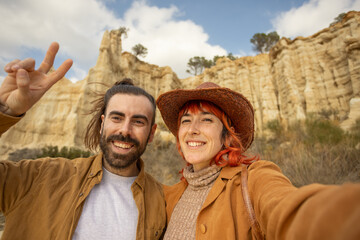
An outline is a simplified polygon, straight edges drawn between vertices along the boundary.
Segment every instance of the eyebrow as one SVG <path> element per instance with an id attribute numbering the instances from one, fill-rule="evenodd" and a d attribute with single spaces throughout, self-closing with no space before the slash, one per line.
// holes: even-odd
<path id="1" fill-rule="evenodd" d="M 215 115 L 209 112 L 201 112 L 201 115 Z M 186 113 L 181 117 L 190 116 L 192 115 L 188 112 Z"/>
<path id="2" fill-rule="evenodd" d="M 130 117 L 133 119 L 142 119 L 146 121 L 147 122 L 149 122 L 148 118 L 144 115 L 140 114 L 136 114 Z M 125 117 L 125 114 L 121 112 L 117 111 L 111 111 L 109 114 L 109 116 L 114 115 L 118 115 L 124 117 Z"/>

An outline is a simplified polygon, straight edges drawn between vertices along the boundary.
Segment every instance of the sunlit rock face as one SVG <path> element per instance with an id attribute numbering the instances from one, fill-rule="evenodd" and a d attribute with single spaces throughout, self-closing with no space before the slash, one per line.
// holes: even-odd
<path id="1" fill-rule="evenodd" d="M 305 119 L 308 114 L 324 112 L 333 113 L 339 120 L 343 129 L 349 129 L 360 115 L 360 12 L 349 12 L 342 21 L 309 37 L 299 37 L 293 40 L 282 38 L 271 50 L 269 54 L 263 54 L 252 57 L 243 57 L 233 61 L 226 59 L 220 59 L 214 67 L 205 70 L 203 74 L 183 80 L 185 87 L 192 88 L 205 81 L 212 81 L 224 87 L 228 87 L 241 93 L 251 101 L 255 109 L 257 132 L 261 133 L 264 128 L 264 124 L 270 120 L 276 119 L 286 124 L 301 119 Z"/>
<path id="2" fill-rule="evenodd" d="M 230 88 L 241 93 L 252 102 L 255 111 L 256 133 L 262 134 L 268 121 L 276 119 L 286 124 L 301 119 L 305 119 L 309 113 L 317 113 L 325 111 L 335 113 L 344 129 L 349 129 L 360 115 L 360 12 L 349 12 L 342 21 L 309 37 L 299 37 L 293 40 L 283 38 L 271 49 L 270 53 L 244 57 L 232 61 L 226 58 L 219 59 L 214 67 L 206 70 L 200 75 L 180 80 L 170 67 L 161 67 L 143 62 L 131 54 L 122 51 L 121 41 L 121 33 L 117 30 L 105 31 L 99 50 L 99 55 L 96 65 L 90 69 L 86 78 L 78 82 L 74 83 L 65 78 L 56 83 L 45 95 L 25 116 L 21 121 L 2 136 L 0 140 L 0 153 L 5 154 L 20 148 L 38 148 L 46 145 L 59 146 L 74 146 L 83 148 L 84 132 L 91 116 L 87 114 L 91 109 L 95 100 L 117 81 L 127 77 L 132 78 L 135 84 L 142 87 L 155 97 L 167 91 L 178 88 L 193 88 L 205 81 L 212 81 L 224 87 Z M 158 132 L 157 137 L 162 138 L 167 142 L 174 141 L 173 137 L 167 133 L 159 113 L 157 113 Z"/>

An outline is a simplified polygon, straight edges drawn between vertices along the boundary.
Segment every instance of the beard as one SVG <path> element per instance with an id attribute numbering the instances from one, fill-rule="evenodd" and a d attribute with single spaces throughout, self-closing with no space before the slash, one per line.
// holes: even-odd
<path id="1" fill-rule="evenodd" d="M 106 137 L 103 131 L 101 132 L 100 147 L 104 155 L 105 161 L 112 167 L 118 169 L 125 169 L 132 165 L 136 161 L 137 161 L 144 152 L 146 148 L 150 134 L 145 142 L 141 144 L 139 141 L 128 136 L 126 137 L 120 134 L 118 135 L 111 135 L 106 138 Z M 136 150 L 126 154 L 122 154 L 114 153 L 111 149 L 110 145 L 113 140 L 125 142 L 133 144 L 132 148 Z"/>

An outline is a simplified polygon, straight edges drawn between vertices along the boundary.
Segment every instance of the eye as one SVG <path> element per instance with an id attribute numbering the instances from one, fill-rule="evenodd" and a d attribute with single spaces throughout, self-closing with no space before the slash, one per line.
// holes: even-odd
<path id="1" fill-rule="evenodd" d="M 145 125 L 145 121 L 140 119 L 137 119 L 133 120 L 133 123 L 137 126 L 141 126 Z"/>
<path id="2" fill-rule="evenodd" d="M 182 119 L 181 121 L 181 125 L 182 124 L 190 123 L 191 122 L 190 119 Z"/>
<path id="3" fill-rule="evenodd" d="M 214 121 L 210 118 L 205 118 L 203 119 L 202 120 L 202 121 L 207 122 L 212 122 Z"/>
<path id="4" fill-rule="evenodd" d="M 112 121 L 117 122 L 121 121 L 121 118 L 120 117 L 115 115 L 116 116 L 112 116 L 111 119 Z"/>

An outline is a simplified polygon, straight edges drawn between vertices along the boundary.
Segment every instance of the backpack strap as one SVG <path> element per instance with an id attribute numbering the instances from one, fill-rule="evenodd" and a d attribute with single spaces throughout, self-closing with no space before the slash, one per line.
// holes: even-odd
<path id="1" fill-rule="evenodd" d="M 243 198 L 244 202 L 248 215 L 251 228 L 256 240 L 260 240 L 264 239 L 264 236 L 260 228 L 260 226 L 256 218 L 253 206 L 252 205 L 248 189 L 248 172 L 247 165 L 243 164 L 242 163 L 241 181 L 241 185 Z"/>

